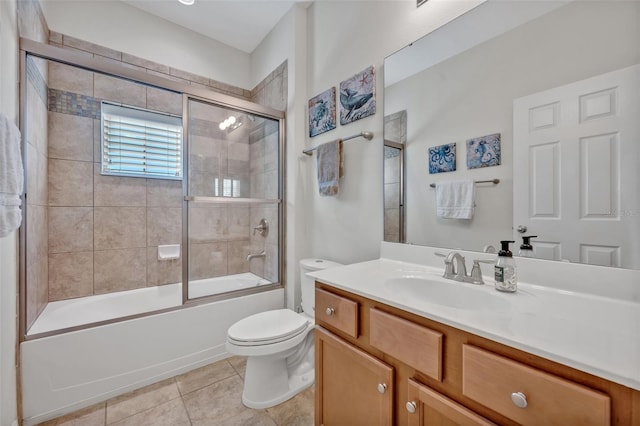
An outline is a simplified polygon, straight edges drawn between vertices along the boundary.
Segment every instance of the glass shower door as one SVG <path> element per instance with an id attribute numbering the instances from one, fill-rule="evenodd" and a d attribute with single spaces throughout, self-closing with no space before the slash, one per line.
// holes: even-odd
<path id="1" fill-rule="evenodd" d="M 280 120 L 196 99 L 188 98 L 186 167 L 187 179 L 183 184 L 187 195 L 184 221 L 186 228 L 184 246 L 188 248 L 183 282 L 188 282 L 188 299 L 239 292 L 256 291 L 281 282 L 281 177 L 281 151 Z"/>

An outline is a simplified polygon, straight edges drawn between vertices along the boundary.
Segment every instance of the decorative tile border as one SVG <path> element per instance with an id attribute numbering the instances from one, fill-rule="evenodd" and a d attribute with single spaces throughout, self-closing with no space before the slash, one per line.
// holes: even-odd
<path id="1" fill-rule="evenodd" d="M 27 77 L 29 82 L 31 82 L 36 91 L 38 95 L 45 104 L 47 103 L 47 91 L 48 89 L 47 84 L 38 67 L 35 62 L 34 58 L 28 55 L 26 59 Z"/>
<path id="2" fill-rule="evenodd" d="M 55 89 L 49 89 L 49 96 L 48 107 L 49 111 L 85 117 L 96 119 L 100 119 L 101 110 L 100 101 L 93 97 Z"/>

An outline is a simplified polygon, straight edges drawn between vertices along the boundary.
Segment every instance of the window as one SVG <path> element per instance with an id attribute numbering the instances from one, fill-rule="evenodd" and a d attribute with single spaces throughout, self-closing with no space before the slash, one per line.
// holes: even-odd
<path id="1" fill-rule="evenodd" d="M 173 115 L 103 102 L 101 104 L 102 128 L 101 147 L 102 151 L 101 162 L 101 174 L 111 175 L 171 179 L 182 180 L 182 118 Z"/>
<path id="2" fill-rule="evenodd" d="M 217 197 L 240 197 L 240 180 L 224 178 L 222 181 L 218 178 L 214 178 L 214 195 Z M 222 183 L 222 188 L 220 184 L 220 183 Z"/>

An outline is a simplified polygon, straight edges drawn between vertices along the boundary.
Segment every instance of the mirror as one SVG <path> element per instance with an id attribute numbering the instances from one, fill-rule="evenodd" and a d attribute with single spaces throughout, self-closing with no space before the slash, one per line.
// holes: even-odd
<path id="1" fill-rule="evenodd" d="M 406 142 L 406 111 L 400 111 L 385 117 L 384 122 L 384 204 L 384 240 L 391 242 L 405 242 L 404 209 L 404 146 Z"/>
<path id="2" fill-rule="evenodd" d="M 404 195 L 404 224 L 407 243 L 481 251 L 489 246 L 499 248 L 499 240 L 515 240 L 512 250 L 516 256 L 524 235 L 538 235 L 531 240 L 537 258 L 640 269 L 640 174 L 638 165 L 640 152 L 640 3 L 623 1 L 572 1 L 485 2 L 453 21 L 384 59 L 385 142 L 394 139 L 394 127 L 387 124 L 395 114 L 405 113 L 404 152 Z M 436 217 L 436 194 L 430 184 L 462 179 L 475 181 L 475 205 L 472 220 L 446 219 Z M 429 148 L 451 144 L 456 145 L 456 170 L 429 174 Z M 480 139 L 499 134 L 500 164 L 474 168 Z M 385 214 L 387 209 L 388 188 L 385 156 Z M 391 240 L 385 215 L 385 238 Z M 524 233 L 517 232 L 518 227 L 527 227 Z"/>

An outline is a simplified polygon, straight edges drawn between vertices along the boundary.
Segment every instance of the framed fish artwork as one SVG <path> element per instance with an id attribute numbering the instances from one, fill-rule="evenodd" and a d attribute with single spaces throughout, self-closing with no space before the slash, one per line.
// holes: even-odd
<path id="1" fill-rule="evenodd" d="M 309 100 L 308 106 L 309 120 L 309 136 L 313 137 L 322 133 L 332 130 L 336 128 L 336 90 L 334 86 Z"/>
<path id="2" fill-rule="evenodd" d="M 340 83 L 340 124 L 345 125 L 365 117 L 375 114 L 376 107 L 375 90 L 375 69 L 372 64 L 371 66 Z"/>
<path id="3" fill-rule="evenodd" d="M 501 165 L 501 133 L 494 134 L 470 139 L 466 141 L 467 149 L 467 168 L 471 169 Z"/>

